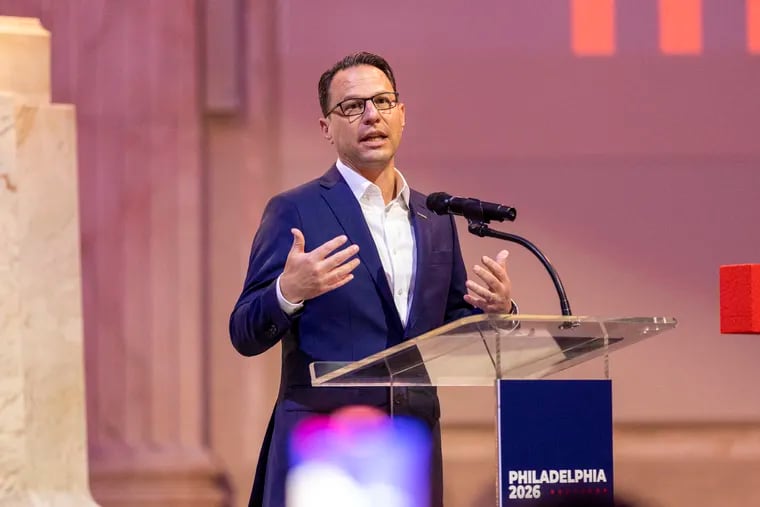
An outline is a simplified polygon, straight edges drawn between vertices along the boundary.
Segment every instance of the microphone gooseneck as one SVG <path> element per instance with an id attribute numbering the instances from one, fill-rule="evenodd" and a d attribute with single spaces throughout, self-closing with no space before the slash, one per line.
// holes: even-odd
<path id="1" fill-rule="evenodd" d="M 468 231 L 480 237 L 490 237 L 512 242 L 519 244 L 526 248 L 538 258 L 549 274 L 554 285 L 560 301 L 561 313 L 564 316 L 572 316 L 569 301 L 560 278 L 556 270 L 546 256 L 542 253 L 538 247 L 528 240 L 520 236 L 495 230 L 490 228 L 484 223 L 471 221 L 468 226 Z"/>
<path id="2" fill-rule="evenodd" d="M 436 192 L 429 195 L 426 202 L 427 208 L 439 215 L 451 214 L 464 216 L 468 221 L 468 232 L 481 237 L 490 237 L 516 243 L 526 248 L 538 258 L 549 274 L 551 278 L 560 301 L 561 312 L 563 316 L 572 316 L 569 302 L 564 287 L 556 270 L 548 259 L 535 244 L 520 236 L 491 229 L 487 224 L 492 220 L 502 221 L 507 220 L 514 221 L 516 217 L 516 209 L 498 204 L 481 201 L 473 198 L 457 198 L 443 192 Z"/>

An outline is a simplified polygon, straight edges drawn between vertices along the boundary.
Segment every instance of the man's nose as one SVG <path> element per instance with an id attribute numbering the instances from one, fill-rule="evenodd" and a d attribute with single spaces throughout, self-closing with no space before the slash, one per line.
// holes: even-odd
<path id="1" fill-rule="evenodd" d="M 372 123 L 376 122 L 379 118 L 379 112 L 376 107 L 374 103 L 370 98 L 365 101 L 365 107 L 364 111 L 362 115 L 362 120 L 368 123 Z"/>

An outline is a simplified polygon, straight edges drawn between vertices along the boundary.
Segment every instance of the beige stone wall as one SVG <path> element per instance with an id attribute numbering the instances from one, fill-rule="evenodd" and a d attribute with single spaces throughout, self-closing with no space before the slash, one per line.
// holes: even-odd
<path id="1" fill-rule="evenodd" d="M 15 105 L 12 95 L 0 96 L 0 130 L 5 133 L 0 138 L 0 184 L 0 261 L 0 329 L 2 333 L 3 351 L 0 355 L 0 398 L 3 402 L 3 415 L 0 419 L 0 445 L 2 449 L 0 465 L 2 470 L 0 491 L 6 496 L 19 495 L 24 487 L 24 464 L 26 457 L 26 440 L 23 432 L 26 414 L 26 402 L 24 396 L 24 368 L 22 356 L 22 332 L 19 255 L 20 251 L 18 209 L 15 130 L 13 126 L 15 117 Z"/>
<path id="2" fill-rule="evenodd" d="M 0 505 L 83 506 L 96 504 L 90 499 L 86 447 L 80 245 L 75 117 L 73 106 L 49 104 L 49 77 L 50 47 L 49 35 L 36 20 L 22 20 L 0 17 L 0 60 L 4 63 L 0 78 L 0 228 L 0 285 L 2 289 L 0 309 L 0 407 Z"/>

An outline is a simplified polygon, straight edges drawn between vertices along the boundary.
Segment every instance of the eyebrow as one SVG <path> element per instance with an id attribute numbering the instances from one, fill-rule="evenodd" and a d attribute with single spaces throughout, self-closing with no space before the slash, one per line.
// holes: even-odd
<path id="1" fill-rule="evenodd" d="M 384 90 L 371 94 L 373 95 L 366 96 L 362 96 L 354 94 L 351 94 L 346 96 L 340 100 L 339 99 L 338 103 L 342 102 L 346 100 L 355 99 L 362 99 L 360 98 L 368 99 L 377 95 L 384 93 L 396 93 L 393 91 Z"/>

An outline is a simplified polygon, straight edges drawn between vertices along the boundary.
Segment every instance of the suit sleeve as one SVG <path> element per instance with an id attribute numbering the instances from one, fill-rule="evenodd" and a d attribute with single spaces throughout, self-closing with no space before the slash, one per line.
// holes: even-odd
<path id="1" fill-rule="evenodd" d="M 230 316 L 229 329 L 232 344 L 239 353 L 248 356 L 260 354 L 276 344 L 290 329 L 298 315 L 289 316 L 280 308 L 276 293 L 276 279 L 282 273 L 286 259 L 292 244 L 292 235 L 289 229 L 302 227 L 300 216 L 295 205 L 280 195 L 270 201 L 265 208 L 260 226 L 254 238 L 251 250 L 248 269 L 242 292 Z"/>
<path id="2" fill-rule="evenodd" d="M 452 275 L 446 305 L 446 309 L 444 317 L 444 324 L 457 319 L 477 314 L 484 313 L 479 309 L 474 307 L 464 300 L 464 296 L 467 292 L 465 284 L 467 279 L 467 275 L 463 259 L 456 226 L 453 216 L 450 216 L 453 243 L 452 248 Z"/>

